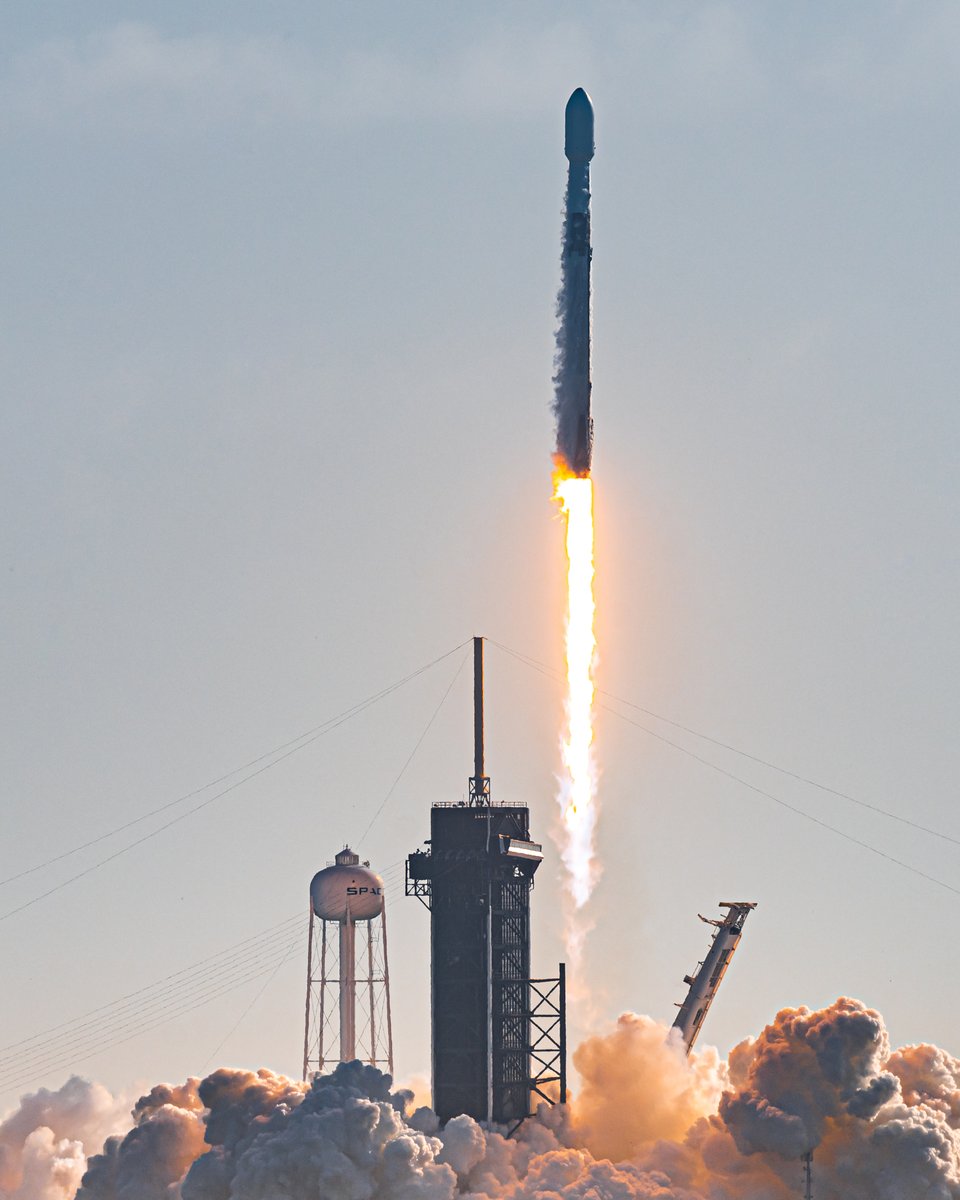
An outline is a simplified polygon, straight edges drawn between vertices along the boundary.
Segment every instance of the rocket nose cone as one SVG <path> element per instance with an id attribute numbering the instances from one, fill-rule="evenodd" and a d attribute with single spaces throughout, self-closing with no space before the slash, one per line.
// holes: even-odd
<path id="1" fill-rule="evenodd" d="M 570 97 L 567 103 L 565 113 L 565 155 L 572 162 L 588 162 L 594 157 L 594 114 L 591 100 L 583 88 L 577 88 Z"/>

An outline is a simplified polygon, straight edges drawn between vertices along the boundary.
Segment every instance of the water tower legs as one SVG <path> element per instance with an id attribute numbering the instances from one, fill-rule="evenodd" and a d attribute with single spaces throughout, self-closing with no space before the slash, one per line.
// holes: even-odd
<path id="1" fill-rule="evenodd" d="M 327 921 L 316 916 L 311 907 L 307 963 L 307 990 L 304 1041 L 303 1080 L 331 1071 L 337 1063 L 359 1060 L 393 1075 L 393 1053 L 385 905 L 378 916 L 370 920 Z"/>

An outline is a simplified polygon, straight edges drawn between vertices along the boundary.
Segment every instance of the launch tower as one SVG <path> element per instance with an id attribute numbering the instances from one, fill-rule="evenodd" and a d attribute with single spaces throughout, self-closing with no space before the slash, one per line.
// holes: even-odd
<path id="1" fill-rule="evenodd" d="M 442 1122 L 464 1112 L 480 1120 L 513 1125 L 529 1115 L 533 1092 L 552 1102 L 566 1102 L 564 966 L 555 979 L 530 978 L 530 891 L 543 855 L 541 846 L 531 839 L 528 806 L 494 802 L 484 763 L 483 678 L 483 638 L 474 638 L 474 712 L 475 760 L 467 801 L 434 803 L 431 812 L 431 836 L 426 849 L 416 851 L 407 858 L 406 893 L 420 898 L 431 911 L 431 984 L 433 1106 Z"/>

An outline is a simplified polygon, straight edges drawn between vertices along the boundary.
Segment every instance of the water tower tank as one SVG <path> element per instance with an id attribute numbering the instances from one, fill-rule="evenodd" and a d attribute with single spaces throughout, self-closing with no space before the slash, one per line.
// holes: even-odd
<path id="1" fill-rule="evenodd" d="M 360 864 L 359 857 L 347 847 L 335 856 L 335 864 L 320 871 L 313 878 L 310 888 L 311 901 L 315 917 L 325 921 L 344 923 L 349 918 L 352 922 L 369 921 L 382 913 L 384 885 L 382 878 L 366 866 Z"/>

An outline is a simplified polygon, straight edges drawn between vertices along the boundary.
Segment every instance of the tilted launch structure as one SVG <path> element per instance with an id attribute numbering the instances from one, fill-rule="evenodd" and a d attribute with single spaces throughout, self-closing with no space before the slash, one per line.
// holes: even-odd
<path id="1" fill-rule="evenodd" d="M 543 855 L 541 845 L 532 840 L 528 806 L 494 801 L 484 763 L 483 638 L 474 638 L 474 768 L 466 801 L 433 803 L 428 848 L 410 853 L 406 866 L 406 894 L 418 897 L 431 911 L 432 1107 L 442 1122 L 462 1113 L 487 1122 L 514 1125 L 529 1115 L 534 1093 L 551 1103 L 566 1100 L 565 977 L 562 963 L 557 978 L 532 979 L 530 968 L 530 891 Z"/>
<path id="2" fill-rule="evenodd" d="M 701 921 L 714 927 L 714 934 L 707 954 L 694 974 L 684 976 L 684 982 L 690 986 L 687 996 L 680 1006 L 673 1027 L 679 1030 L 688 1054 L 690 1053 L 742 935 L 744 922 L 750 911 L 757 907 L 756 902 L 720 902 L 719 907 L 728 909 L 722 920 L 714 920 L 698 914 Z"/>
<path id="3" fill-rule="evenodd" d="M 347 846 L 335 856 L 335 861 L 315 875 L 310 885 L 307 984 L 303 1064 L 303 1080 L 337 1065 L 357 1059 L 393 1074 L 393 1044 L 388 963 L 384 885 L 383 880 Z"/>

